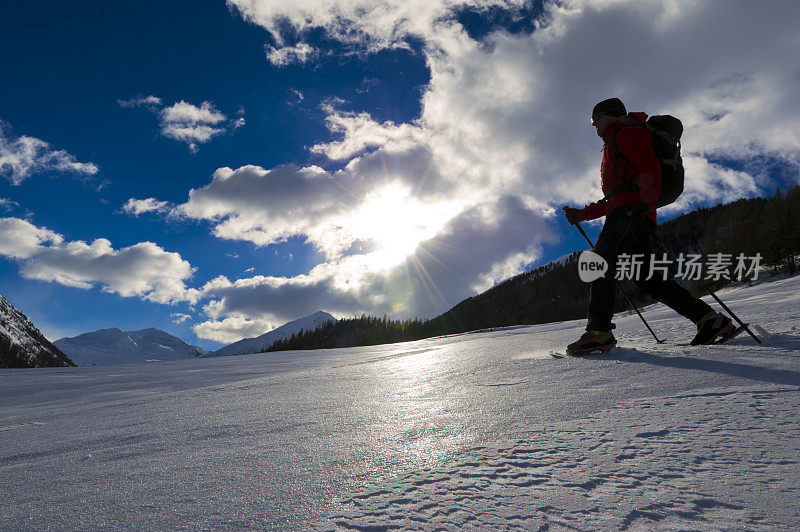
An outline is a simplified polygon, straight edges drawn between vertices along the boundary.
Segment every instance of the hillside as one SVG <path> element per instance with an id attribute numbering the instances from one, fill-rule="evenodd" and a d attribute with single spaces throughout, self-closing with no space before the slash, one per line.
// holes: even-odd
<path id="1" fill-rule="evenodd" d="M 336 322 L 336 318 L 324 311 L 319 311 L 313 314 L 287 323 L 273 330 L 254 338 L 247 338 L 233 343 L 208 354 L 208 356 L 225 356 L 249 354 L 264 351 L 277 341 L 289 338 L 293 335 L 297 335 L 302 331 L 313 331 L 318 327 L 329 322 Z"/>
<path id="2" fill-rule="evenodd" d="M 42 334 L 26 316 L 0 295 L 0 368 L 62 367 L 75 365 L 65 354 L 45 338 Z"/>
<path id="3" fill-rule="evenodd" d="M 59 339 L 53 343 L 71 357 L 74 362 L 80 366 L 150 362 L 194 358 L 205 355 L 206 351 L 196 346 L 190 345 L 178 338 L 163 331 L 153 328 L 134 331 L 123 331 L 117 328 L 109 328 L 83 334 L 75 337 Z"/>

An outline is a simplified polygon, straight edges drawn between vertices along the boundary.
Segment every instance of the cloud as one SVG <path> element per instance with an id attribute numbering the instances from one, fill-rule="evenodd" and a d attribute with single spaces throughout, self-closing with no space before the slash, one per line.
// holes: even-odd
<path id="1" fill-rule="evenodd" d="M 187 288 L 185 281 L 192 277 L 195 269 L 177 253 L 168 252 L 151 242 L 143 242 L 115 250 L 107 239 L 99 238 L 90 243 L 82 241 L 65 241 L 62 236 L 48 229 L 35 226 L 29 222 L 16 218 L 0 218 L 0 254 L 18 261 L 21 277 L 57 283 L 67 286 L 85 289 L 98 285 L 105 291 L 127 297 L 137 297 L 158 303 L 197 302 L 198 290 Z"/>
<path id="2" fill-rule="evenodd" d="M 127 100 L 117 99 L 119 105 L 124 108 L 142 107 L 155 108 L 160 108 L 163 104 L 161 99 L 152 95 L 144 97 L 139 97 Z"/>
<path id="3" fill-rule="evenodd" d="M 304 63 L 310 60 L 315 54 L 315 50 L 309 45 L 305 43 L 301 43 L 295 46 L 282 46 L 280 47 L 266 46 L 266 57 L 274 66 L 286 66 L 295 63 Z"/>
<path id="4" fill-rule="evenodd" d="M 137 217 L 141 214 L 148 212 L 167 213 L 171 211 L 170 203 L 165 201 L 159 201 L 154 198 L 139 199 L 129 198 L 122 208 L 123 212 Z"/>
<path id="5" fill-rule="evenodd" d="M 34 174 L 54 171 L 82 175 L 96 175 L 100 169 L 93 163 L 86 163 L 78 162 L 75 157 L 64 150 L 53 150 L 48 143 L 40 139 L 24 135 L 16 138 L 11 138 L 6 134 L 10 127 L 7 123 L 0 121 L 0 174 L 13 184 L 18 185 Z"/>
<path id="6" fill-rule="evenodd" d="M 193 153 L 198 151 L 197 144 L 205 143 L 216 137 L 238 129 L 246 124 L 243 108 L 239 110 L 237 118 L 229 120 L 225 114 L 215 108 L 211 102 L 203 101 L 199 107 L 183 100 L 168 106 L 164 105 L 160 98 L 151 95 L 146 97 L 141 97 L 128 100 L 118 100 L 119 105 L 124 108 L 145 107 L 159 117 L 161 134 L 166 137 L 186 144 Z"/>
<path id="7" fill-rule="evenodd" d="M 269 31 L 274 51 L 286 50 L 286 60 L 313 61 L 313 30 L 321 28 L 348 53 L 372 53 L 381 49 L 412 48 L 422 55 L 431 75 L 422 95 L 420 116 L 406 124 L 378 121 L 366 112 L 345 110 L 342 100 L 325 106 L 326 124 L 335 137 L 309 150 L 328 159 L 317 166 L 296 166 L 220 168 L 206 186 L 190 191 L 188 202 L 175 208 L 185 216 L 209 222 L 218 237 L 264 246 L 301 236 L 320 253 L 321 262 L 306 273 L 292 277 L 219 278 L 202 288 L 206 314 L 214 325 L 235 317 L 224 328 L 232 336 L 251 319 L 279 323 L 323 308 L 341 315 L 366 312 L 428 317 L 522 269 L 537 256 L 542 245 L 554 241 L 553 214 L 564 203 L 580 204 L 599 199 L 600 142 L 589 125 L 589 111 L 598 100 L 619 95 L 630 109 L 679 116 L 684 122 L 683 152 L 687 169 L 686 193 L 668 212 L 772 189 L 766 172 L 725 167 L 719 160 L 747 161 L 766 156 L 787 165 L 800 165 L 800 127 L 797 123 L 800 77 L 793 58 L 800 54 L 794 21 L 800 14 L 800 5 L 713 1 L 699 2 L 601 0 L 548 2 L 533 32 L 492 31 L 475 40 L 456 20 L 460 9 L 513 11 L 525 2 L 399 1 L 282 2 L 262 0 L 228 0 L 245 18 Z M 291 56 L 305 42 L 312 49 L 305 58 Z"/>
<path id="8" fill-rule="evenodd" d="M 234 324 L 244 324 L 246 319 L 257 319 L 279 324 L 312 313 L 320 306 L 337 315 L 350 315 L 363 313 L 382 314 L 388 312 L 398 317 L 433 316 L 459 300 L 484 290 L 530 263 L 540 254 L 542 242 L 552 242 L 555 236 L 548 226 L 548 219 L 540 212 L 529 210 L 515 198 L 507 197 L 492 206 L 471 208 L 454 218 L 435 236 L 420 243 L 410 255 L 387 267 L 380 257 L 380 252 L 348 255 L 316 266 L 308 274 L 291 277 L 256 276 L 233 281 L 221 276 L 202 287 L 202 297 L 212 300 L 203 308 L 211 323 L 218 323 L 221 317 L 235 317 L 240 319 L 228 322 L 227 333 L 235 336 Z"/>
<path id="9" fill-rule="evenodd" d="M 221 168 L 214 173 L 211 183 L 199 189 L 190 190 L 188 202 L 175 208 L 175 212 L 185 217 L 213 222 L 215 235 L 223 239 L 244 240 L 262 246 L 283 242 L 291 237 L 302 236 L 327 257 L 335 258 L 347 253 L 356 245 L 367 251 L 376 247 L 406 247 L 432 235 L 463 207 L 460 201 L 443 196 L 445 189 L 437 184 L 438 172 L 430 167 L 430 159 L 422 148 L 415 146 L 413 150 L 394 153 L 369 154 L 350 163 L 346 169 L 332 173 L 314 166 L 301 168 L 293 165 L 285 165 L 268 170 L 255 166 L 245 166 L 237 169 Z"/>
<path id="10" fill-rule="evenodd" d="M 250 338 L 259 336 L 277 327 L 269 320 L 255 319 L 251 319 L 240 317 L 230 317 L 219 321 L 209 321 L 193 326 L 194 333 L 200 338 L 227 344 L 246 338 Z"/>
<path id="11" fill-rule="evenodd" d="M 301 39 L 314 28 L 324 28 L 328 36 L 347 46 L 351 52 L 373 52 L 387 48 L 405 48 L 409 46 L 409 38 L 427 38 L 436 22 L 446 23 L 453 20 L 455 12 L 462 9 L 487 10 L 494 7 L 523 7 L 527 0 L 342 0 L 338 1 L 298 0 L 289 3 L 273 0 L 228 0 L 228 5 L 237 9 L 244 19 L 263 27 L 269 32 L 276 45 L 268 48 L 276 55 L 282 50 L 287 50 L 286 56 L 302 63 L 314 49 Z M 303 54 L 293 54 L 293 50 L 303 50 Z"/>
<path id="12" fill-rule="evenodd" d="M 28 259 L 48 244 L 59 245 L 64 241 L 62 236 L 45 228 L 37 227 L 27 221 L 17 218 L 0 218 L 0 254 L 13 259 Z"/>
<path id="13" fill-rule="evenodd" d="M 226 116 L 215 109 L 210 102 L 203 102 L 200 107 L 195 106 L 184 101 L 183 100 L 161 110 L 161 134 L 168 138 L 186 143 L 193 152 L 197 150 L 196 144 L 208 142 L 211 138 L 225 133 L 226 129 L 222 127 L 216 127 L 227 120 Z"/>
<path id="14" fill-rule="evenodd" d="M 173 323 L 177 324 L 181 324 L 191 320 L 192 318 L 190 315 L 181 313 L 171 313 L 170 317 Z"/>
<path id="15" fill-rule="evenodd" d="M 161 114 L 163 122 L 168 123 L 199 123 L 217 125 L 227 120 L 225 115 L 215 109 L 210 102 L 203 102 L 200 107 L 195 106 L 184 101 L 180 101 L 168 107 L 162 108 Z"/>
<path id="16" fill-rule="evenodd" d="M 14 201 L 7 198 L 0 198 L 0 209 L 4 210 L 5 212 L 9 212 L 15 208 L 19 207 L 19 203 Z"/>
<path id="17" fill-rule="evenodd" d="M 296 105 L 302 102 L 305 98 L 303 92 L 299 90 L 295 89 L 289 89 L 289 92 L 292 96 L 288 102 L 289 105 Z"/>
<path id="18" fill-rule="evenodd" d="M 597 140 L 588 126 L 588 113 L 594 103 L 612 94 L 622 97 L 630 108 L 677 115 L 687 124 L 683 153 L 708 160 L 721 155 L 745 158 L 764 153 L 795 165 L 799 164 L 800 129 L 794 119 L 799 80 L 792 60 L 800 47 L 791 21 L 800 6 L 781 4 L 766 7 L 746 2 L 593 1 L 548 3 L 533 33 L 491 32 L 477 42 L 454 20 L 459 10 L 505 9 L 513 13 L 523 2 L 474 2 L 449 0 L 410 2 L 353 0 L 337 2 L 280 2 L 265 0 L 228 0 L 244 18 L 267 29 L 277 44 L 297 45 L 311 29 L 322 28 L 328 37 L 364 52 L 409 45 L 419 39 L 432 77 L 422 98 L 423 114 L 413 123 L 422 130 L 436 160 L 448 161 L 452 172 L 468 182 L 483 182 L 485 186 L 510 188 L 540 204 L 588 200 L 587 193 L 597 193 Z M 398 137 L 397 125 L 371 123 L 366 114 L 329 113 L 328 123 L 344 133 L 344 139 L 313 149 L 337 160 Z M 713 182 L 729 182 L 721 167 L 713 167 Z M 688 187 L 703 188 L 698 176 L 688 175 Z M 759 176 L 750 176 L 758 186 L 764 185 Z M 724 195 L 723 189 L 713 188 L 709 192 Z M 736 187 L 753 189 L 743 181 Z M 727 23 L 717 24 L 723 14 Z"/>
<path id="19" fill-rule="evenodd" d="M 329 105 L 322 107 L 329 113 L 325 121 L 329 130 L 341 138 L 340 140 L 315 145 L 310 148 L 310 152 L 323 154 L 331 160 L 342 160 L 349 159 L 370 148 L 384 147 L 387 151 L 399 151 L 421 145 L 429 140 L 421 128 L 408 124 L 397 125 L 390 121 L 379 123 L 375 122 L 368 113 L 357 113 L 339 111 L 334 106 Z"/>

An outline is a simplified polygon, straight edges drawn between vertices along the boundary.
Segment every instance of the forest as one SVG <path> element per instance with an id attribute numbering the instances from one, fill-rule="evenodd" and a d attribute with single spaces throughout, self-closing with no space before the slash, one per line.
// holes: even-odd
<path id="1" fill-rule="evenodd" d="M 549 263 L 505 280 L 483 293 L 466 299 L 442 314 L 431 319 L 400 320 L 364 315 L 332 322 L 313 330 L 299 332 L 286 339 L 275 342 L 267 351 L 316 349 L 384 344 L 505 326 L 555 322 L 585 317 L 589 295 L 589 285 L 579 280 L 578 269 L 578 251 L 562 261 Z M 772 198 L 750 198 L 690 212 L 660 224 L 657 233 L 666 246 L 676 254 L 729 255 L 734 259 L 726 275 L 706 285 L 715 290 L 735 280 L 736 257 L 761 255 L 761 265 L 771 275 L 797 273 L 800 250 L 800 186 L 796 185 L 784 192 L 778 186 Z M 622 281 L 625 290 L 639 306 L 653 302 L 640 292 L 631 281 Z M 702 296 L 705 292 L 699 281 L 683 281 L 692 293 Z M 624 298 L 617 297 L 616 311 L 624 311 L 628 305 Z"/>

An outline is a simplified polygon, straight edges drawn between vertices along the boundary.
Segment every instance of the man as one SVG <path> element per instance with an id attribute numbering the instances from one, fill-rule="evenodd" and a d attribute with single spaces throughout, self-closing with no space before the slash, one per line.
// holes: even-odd
<path id="1" fill-rule="evenodd" d="M 690 344 L 694 345 L 710 343 L 733 330 L 732 321 L 692 295 L 673 280 L 665 280 L 658 273 L 647 279 L 652 251 L 651 234 L 656 228 L 656 207 L 661 185 L 661 167 L 652 147 L 652 138 L 648 129 L 643 126 L 648 116 L 643 113 L 628 113 L 620 99 L 612 98 L 600 102 L 593 109 L 591 123 L 604 141 L 603 158 L 601 169 L 601 186 L 604 198 L 581 209 L 565 206 L 563 210 L 570 224 L 606 217 L 594 251 L 608 262 L 609 267 L 605 275 L 592 283 L 586 331 L 579 340 L 569 345 L 567 351 L 571 354 L 584 354 L 607 351 L 617 344 L 611 331 L 615 326 L 611 321 L 615 302 L 614 277 L 616 273 L 617 257 L 621 254 L 645 254 L 642 275 L 636 281 L 639 287 L 693 322 L 697 325 L 697 334 Z"/>

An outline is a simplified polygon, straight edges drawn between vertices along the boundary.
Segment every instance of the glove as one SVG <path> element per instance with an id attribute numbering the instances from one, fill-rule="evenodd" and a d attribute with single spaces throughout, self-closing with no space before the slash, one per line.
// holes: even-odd
<path id="1" fill-rule="evenodd" d="M 628 211 L 628 215 L 632 220 L 636 222 L 640 222 L 644 220 L 651 209 L 647 204 L 643 203 L 639 205 Z"/>
<path id="2" fill-rule="evenodd" d="M 578 224 L 581 220 L 580 214 L 580 210 L 578 209 L 567 206 L 564 206 L 563 209 L 566 218 L 568 222 L 572 225 Z"/>

